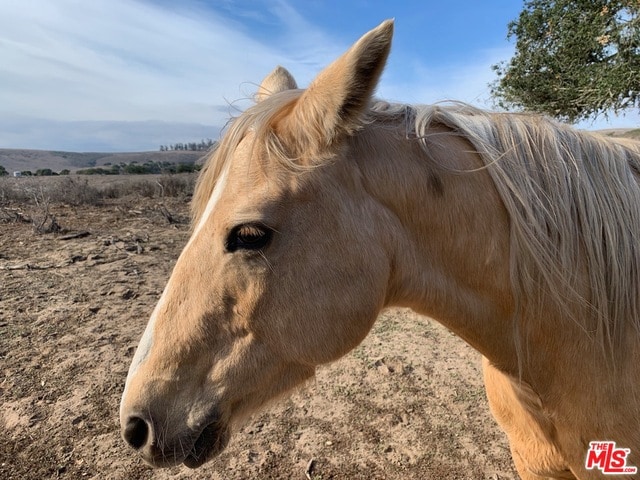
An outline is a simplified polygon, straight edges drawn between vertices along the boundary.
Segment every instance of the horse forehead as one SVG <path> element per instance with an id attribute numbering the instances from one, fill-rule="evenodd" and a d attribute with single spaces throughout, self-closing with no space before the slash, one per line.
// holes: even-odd
<path id="1" fill-rule="evenodd" d="M 240 142 L 228 160 L 227 173 L 225 180 L 225 197 L 230 195 L 234 197 L 236 202 L 245 199 L 257 199 L 264 195 L 274 196 L 287 190 L 298 181 L 298 175 L 284 167 L 281 161 L 269 154 L 268 149 L 262 142 L 248 138 Z"/>
<path id="2" fill-rule="evenodd" d="M 295 160 L 287 158 L 285 153 L 281 152 L 270 143 L 269 136 L 258 134 L 252 126 L 247 131 L 226 160 L 224 192 L 220 192 L 221 198 L 217 211 L 225 210 L 230 206 L 234 208 L 251 203 L 269 202 L 294 197 L 300 200 L 311 200 L 311 191 L 315 191 L 323 186 L 326 175 L 321 173 L 324 169 L 311 167 L 307 169 L 299 166 Z"/>
<path id="3" fill-rule="evenodd" d="M 226 160 L 230 175 L 229 182 L 246 182 L 251 180 L 255 181 L 259 179 L 258 173 L 262 170 L 266 170 L 266 166 L 269 162 L 269 158 L 266 152 L 265 142 L 257 137 L 253 129 L 249 129 L 235 147 Z"/>

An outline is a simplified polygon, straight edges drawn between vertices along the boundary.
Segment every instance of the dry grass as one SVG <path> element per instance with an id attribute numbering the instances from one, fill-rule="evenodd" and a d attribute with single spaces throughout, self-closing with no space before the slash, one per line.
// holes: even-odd
<path id="1" fill-rule="evenodd" d="M 39 234 L 64 233 L 68 230 L 51 212 L 50 206 L 54 204 L 77 207 L 86 206 L 100 206 L 121 199 L 134 206 L 141 199 L 154 199 L 158 200 L 154 210 L 170 224 L 188 223 L 188 217 L 174 213 L 166 204 L 165 199 L 179 199 L 187 202 L 192 194 L 197 174 L 168 175 L 94 176 L 89 177 L 71 176 L 18 178 L 8 177 L 0 178 L 0 223 L 8 224 L 15 223 L 32 223 L 34 232 Z"/>
<path id="2" fill-rule="evenodd" d="M 147 175 L 95 176 L 85 177 L 79 176 L 0 178 L 0 205 L 17 204 L 38 204 L 46 200 L 53 203 L 58 203 L 76 206 L 85 205 L 99 205 L 107 199 L 115 199 L 129 196 L 146 198 L 183 197 L 191 197 L 195 182 L 196 174 L 178 174 L 176 175 Z"/>

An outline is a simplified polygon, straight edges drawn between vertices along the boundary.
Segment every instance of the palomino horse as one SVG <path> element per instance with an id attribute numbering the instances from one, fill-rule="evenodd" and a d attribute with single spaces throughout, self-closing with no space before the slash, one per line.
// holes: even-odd
<path id="1" fill-rule="evenodd" d="M 600 478 L 604 470 L 621 473 L 640 463 L 640 256 L 638 246 L 640 231 L 639 147 L 568 128 L 535 116 L 483 112 L 464 105 L 432 106 L 392 105 L 371 100 L 391 47 L 393 24 L 389 20 L 367 34 L 302 91 L 285 69 L 278 68 L 261 84 L 256 103 L 233 122 L 200 177 L 193 201 L 193 232 L 150 319 L 130 368 L 120 410 L 123 438 L 152 466 L 200 466 L 226 447 L 234 424 L 272 399 L 313 376 L 316 366 L 339 359 L 363 340 L 383 307 L 407 306 L 444 324 L 484 355 L 485 384 L 492 411 L 509 438 L 515 464 L 522 478 Z M 597 446 L 590 454 L 590 442 L 615 442 L 615 456 Z"/>

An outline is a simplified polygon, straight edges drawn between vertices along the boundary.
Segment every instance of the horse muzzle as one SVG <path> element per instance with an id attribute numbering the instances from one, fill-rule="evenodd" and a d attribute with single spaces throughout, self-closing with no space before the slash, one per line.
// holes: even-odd
<path id="1" fill-rule="evenodd" d="M 140 454 L 143 460 L 155 468 L 171 467 L 181 463 L 190 468 L 196 468 L 202 465 L 225 449 L 230 439 L 230 428 L 219 420 L 219 415 L 211 415 L 209 420 L 202 429 L 188 429 L 173 435 L 166 427 L 162 428 L 160 423 L 143 414 L 135 414 L 127 417 L 122 426 L 122 436 L 126 443 Z"/>

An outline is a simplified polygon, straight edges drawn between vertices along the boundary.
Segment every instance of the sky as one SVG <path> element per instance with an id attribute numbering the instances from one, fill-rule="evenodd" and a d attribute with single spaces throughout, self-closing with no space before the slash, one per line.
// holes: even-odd
<path id="1" fill-rule="evenodd" d="M 379 0 L 181 0 L 1 0 L 0 5 L 0 148 L 24 148 L 77 151 L 139 151 L 158 150 L 160 145 L 219 138 L 226 121 L 248 107 L 260 81 L 278 64 L 288 69 L 302 88 L 361 36 L 387 18 L 395 18 L 395 34 L 390 58 L 376 93 L 378 97 L 393 101 L 424 104 L 447 100 L 464 101 L 485 108 L 493 108 L 488 84 L 496 78 L 491 66 L 514 55 L 514 42 L 507 39 L 507 24 L 517 18 L 524 2 L 512 0 L 442 2 L 430 0 L 389 1 Z M 640 119 L 636 114 L 578 125 L 583 128 L 638 127 Z"/>

